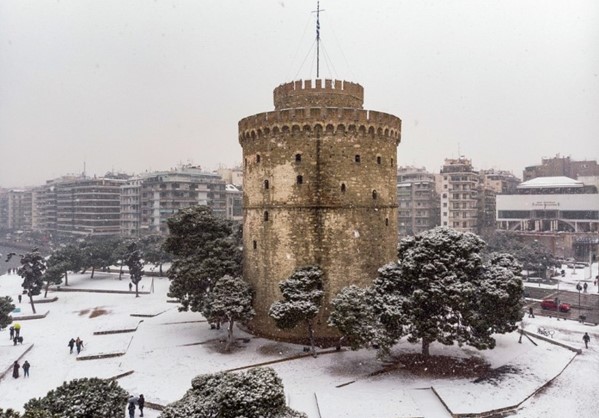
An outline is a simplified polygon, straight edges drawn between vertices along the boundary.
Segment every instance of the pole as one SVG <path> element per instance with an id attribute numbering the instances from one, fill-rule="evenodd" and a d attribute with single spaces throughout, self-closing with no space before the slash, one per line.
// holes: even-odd
<path id="1" fill-rule="evenodd" d="M 320 11 L 319 6 L 319 0 L 317 3 L 317 18 L 316 31 L 317 51 L 317 72 L 316 77 L 318 80 L 319 76 L 319 54 L 320 34 L 320 28 L 319 15 Z"/>

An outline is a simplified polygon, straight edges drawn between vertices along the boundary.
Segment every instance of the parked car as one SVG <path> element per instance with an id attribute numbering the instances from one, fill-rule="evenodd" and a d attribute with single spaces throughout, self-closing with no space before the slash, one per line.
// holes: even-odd
<path id="1" fill-rule="evenodd" d="M 555 300 L 553 299 L 546 299 L 541 302 L 541 308 L 545 310 L 552 310 L 556 311 L 558 310 L 558 306 Z M 571 309 L 571 305 L 567 303 L 560 303 L 559 306 L 559 311 L 562 312 L 570 312 Z"/>

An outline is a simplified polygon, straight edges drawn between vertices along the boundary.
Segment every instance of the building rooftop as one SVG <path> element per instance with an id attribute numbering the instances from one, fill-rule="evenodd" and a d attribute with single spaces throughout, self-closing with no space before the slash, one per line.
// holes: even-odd
<path id="1" fill-rule="evenodd" d="M 549 188 L 573 188 L 584 187 L 584 183 L 580 181 L 568 177 L 562 176 L 558 176 L 554 177 L 538 177 L 524 182 L 517 186 L 517 189 Z"/>

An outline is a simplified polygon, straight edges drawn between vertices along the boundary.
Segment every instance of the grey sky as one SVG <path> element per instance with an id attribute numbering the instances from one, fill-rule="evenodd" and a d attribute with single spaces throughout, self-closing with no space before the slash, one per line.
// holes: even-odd
<path id="1" fill-rule="evenodd" d="M 181 162 L 192 162 L 210 170 L 221 164 L 234 165 L 242 160 L 237 138 L 237 121 L 243 117 L 272 109 L 272 89 L 283 82 L 315 77 L 312 53 L 301 66 L 313 43 L 316 1 L 228 0 L 177 1 L 71 0 L 48 1 L 4 0 L 0 4 L 0 187 L 34 185 L 67 173 L 81 172 L 86 160 L 88 173 L 102 175 L 111 169 L 129 172 L 167 169 Z M 399 164 L 424 166 L 437 173 L 445 157 L 456 157 L 460 153 L 472 159 L 476 168 L 505 168 L 520 176 L 524 166 L 540 163 L 541 157 L 561 153 L 577 159 L 599 159 L 599 3 L 595 0 L 497 0 L 493 1 L 323 0 L 321 21 L 323 44 L 335 70 L 322 63 L 321 76 L 357 81 L 365 87 L 365 108 L 393 113 L 403 120 L 403 138 L 398 151 Z"/>

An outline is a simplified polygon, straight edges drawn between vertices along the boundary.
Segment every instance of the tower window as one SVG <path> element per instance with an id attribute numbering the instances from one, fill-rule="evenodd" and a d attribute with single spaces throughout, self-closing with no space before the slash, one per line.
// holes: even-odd
<path id="1" fill-rule="evenodd" d="M 356 163 L 360 163 L 361 157 L 360 159 L 360 155 L 355 155 L 355 161 Z"/>
<path id="2" fill-rule="evenodd" d="M 341 192 L 344 193 L 346 192 L 346 187 L 345 183 L 342 183 L 341 186 Z"/>
<path id="3" fill-rule="evenodd" d="M 257 248 L 257 241 L 255 240 L 253 240 L 253 249 L 256 250 Z"/>
<path id="4" fill-rule="evenodd" d="M 269 180 L 267 179 L 265 180 L 264 181 L 264 189 L 269 189 Z"/>
<path id="5" fill-rule="evenodd" d="M 302 175 L 298 175 L 296 179 L 297 184 L 303 184 L 303 177 Z"/>
<path id="6" fill-rule="evenodd" d="M 385 218 L 385 225 L 388 226 L 389 224 L 389 218 Z"/>
<path id="7" fill-rule="evenodd" d="M 391 166 L 393 166 L 394 160 L 393 162 L 393 158 L 390 159 Z"/>
<path id="8" fill-rule="evenodd" d="M 256 157 L 256 163 L 260 163 L 261 159 L 261 158 L 260 154 L 257 154 Z"/>
<path id="9" fill-rule="evenodd" d="M 373 200 L 376 200 L 377 198 L 377 191 L 375 190 L 372 191 L 372 196 Z"/>
<path id="10" fill-rule="evenodd" d="M 245 158 L 244 161 L 244 165 L 247 166 L 247 158 Z"/>
<path id="11" fill-rule="evenodd" d="M 302 160 L 302 155 L 300 153 L 296 153 L 298 154 L 295 154 L 295 161 L 297 162 L 301 162 Z"/>
<path id="12" fill-rule="evenodd" d="M 269 213 L 268 211 L 264 211 L 264 220 L 265 222 L 269 221 Z"/>
<path id="13" fill-rule="evenodd" d="M 377 164 L 379 164 L 379 166 L 382 162 L 382 158 L 379 156 L 377 156 L 376 159 Z"/>

